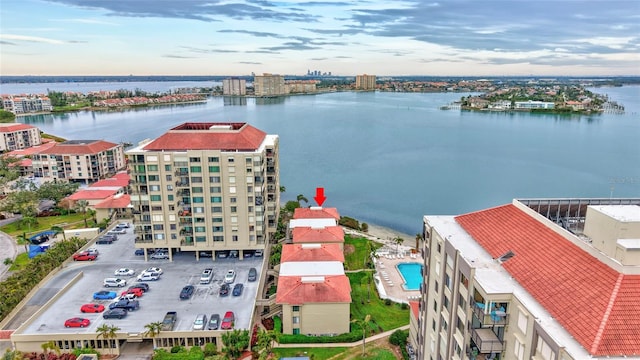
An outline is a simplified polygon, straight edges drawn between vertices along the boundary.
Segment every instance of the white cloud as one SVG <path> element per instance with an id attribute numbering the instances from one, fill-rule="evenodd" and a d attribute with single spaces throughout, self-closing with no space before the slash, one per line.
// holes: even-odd
<path id="1" fill-rule="evenodd" d="M 0 34 L 0 39 L 9 40 L 29 42 L 44 43 L 53 44 L 58 45 L 59 44 L 63 44 L 66 42 L 60 40 L 41 37 L 31 36 L 20 35 L 8 34 Z"/>

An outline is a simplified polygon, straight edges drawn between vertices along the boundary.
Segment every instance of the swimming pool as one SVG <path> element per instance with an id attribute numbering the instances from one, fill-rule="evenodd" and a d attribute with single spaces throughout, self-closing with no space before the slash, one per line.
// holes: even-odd
<path id="1" fill-rule="evenodd" d="M 396 265 L 398 270 L 402 276 L 404 280 L 403 289 L 408 290 L 419 290 L 423 279 L 422 274 L 422 269 L 423 265 L 419 263 L 400 263 Z"/>

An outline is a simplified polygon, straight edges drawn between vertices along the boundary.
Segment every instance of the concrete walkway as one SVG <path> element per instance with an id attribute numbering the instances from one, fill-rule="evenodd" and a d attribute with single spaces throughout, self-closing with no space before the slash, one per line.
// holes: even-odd
<path id="1" fill-rule="evenodd" d="M 275 348 L 294 348 L 317 347 L 324 347 L 328 348 L 343 347 L 349 347 L 362 346 L 362 340 L 351 343 L 307 343 L 285 344 L 277 344 L 276 342 Z M 372 341 L 378 340 L 390 336 L 394 332 L 398 330 L 405 330 L 409 329 L 409 324 L 401 327 L 388 331 L 371 336 L 366 338 L 365 342 L 368 343 Z"/>
<path id="2" fill-rule="evenodd" d="M 0 280 L 4 279 L 10 267 L 4 264 L 4 260 L 8 258 L 14 260 L 19 253 L 18 248 L 13 238 L 4 232 L 0 232 Z"/>

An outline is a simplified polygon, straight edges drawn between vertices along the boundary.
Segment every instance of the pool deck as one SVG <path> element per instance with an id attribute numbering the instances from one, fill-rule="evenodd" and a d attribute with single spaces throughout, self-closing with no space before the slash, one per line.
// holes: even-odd
<path id="1" fill-rule="evenodd" d="M 402 263 L 417 263 L 423 265 L 424 263 L 422 256 L 418 254 L 409 255 L 409 251 L 406 251 L 404 256 L 400 256 L 388 254 L 379 254 L 376 260 L 375 265 L 376 272 L 375 276 L 376 280 L 376 285 L 382 298 L 388 298 L 397 302 L 406 302 L 417 300 L 420 295 L 420 290 L 403 290 L 404 279 L 395 265 Z"/>

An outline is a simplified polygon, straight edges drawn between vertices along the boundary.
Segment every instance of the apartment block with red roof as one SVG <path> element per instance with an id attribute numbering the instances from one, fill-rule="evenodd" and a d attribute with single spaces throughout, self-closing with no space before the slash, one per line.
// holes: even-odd
<path id="1" fill-rule="evenodd" d="M 340 249 L 344 249 L 344 231 L 341 226 L 335 225 L 337 226 L 315 227 L 296 227 L 291 230 L 293 244 L 333 243 L 339 245 Z"/>
<path id="2" fill-rule="evenodd" d="M 458 216 L 424 216 L 423 222 L 425 273 L 418 318 L 412 317 L 410 341 L 419 359 L 524 359 L 547 360 L 619 359 L 640 358 L 640 199 L 521 199 L 505 205 Z"/>
<path id="3" fill-rule="evenodd" d="M 326 335 L 330 336 L 350 332 L 350 317 L 351 289 L 349 280 L 344 271 L 344 254 L 339 244 L 303 243 L 305 244 L 283 244 L 276 296 L 276 304 L 282 307 L 282 314 L 283 334 Z"/>
<path id="4" fill-rule="evenodd" d="M 336 221 L 340 221 L 340 214 L 336 208 L 325 208 L 317 206 L 311 206 L 313 207 L 296 208 L 294 211 L 293 219 L 333 219 Z"/>
<path id="5" fill-rule="evenodd" d="M 136 247 L 144 249 L 160 247 L 194 252 L 198 258 L 200 251 L 213 251 L 218 257 L 232 250 L 238 251 L 241 260 L 245 253 L 265 249 L 268 242 L 276 233 L 279 214 L 279 177 L 278 136 L 268 134 L 246 123 L 210 123 L 185 123 L 171 129 L 156 139 L 141 143 L 127 152 L 132 183 L 131 199 L 134 213 L 134 231 L 136 235 Z"/>
<path id="6" fill-rule="evenodd" d="M 69 140 L 61 143 L 57 143 L 52 147 L 33 155 L 32 160 L 34 175 L 49 180 L 76 182 L 89 184 L 111 176 L 117 172 L 126 168 L 126 162 L 123 145 L 100 140 Z"/>
<path id="7" fill-rule="evenodd" d="M 18 150 L 40 145 L 42 142 L 40 131 L 37 127 L 30 125 L 18 123 L 6 123 L 4 124 L 0 124 L 0 151 L 9 151 Z"/>
<path id="8" fill-rule="evenodd" d="M 130 194 L 128 194 L 130 177 L 126 171 L 121 171 L 112 177 L 98 181 L 85 188 L 79 190 L 64 199 L 72 204 L 82 200 L 87 201 L 88 207 L 96 211 L 96 218 L 100 221 L 106 218 L 110 219 L 130 217 L 132 214 Z"/>

